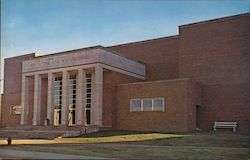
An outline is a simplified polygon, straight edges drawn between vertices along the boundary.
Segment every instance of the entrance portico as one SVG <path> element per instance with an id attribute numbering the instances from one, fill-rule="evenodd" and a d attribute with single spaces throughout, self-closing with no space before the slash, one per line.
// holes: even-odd
<path id="1" fill-rule="evenodd" d="M 102 126 L 102 122 L 103 84 L 103 72 L 106 70 L 111 70 L 141 79 L 145 79 L 145 65 L 136 61 L 128 59 L 122 56 L 115 54 L 100 47 L 94 49 L 70 51 L 70 54 L 64 53 L 45 56 L 41 56 L 31 60 L 24 61 L 22 65 L 22 96 L 21 101 L 22 108 L 21 121 L 21 125 L 28 125 L 29 110 L 33 110 L 32 119 L 32 125 L 91 125 Z M 42 85 L 42 78 L 47 79 L 47 84 L 46 107 L 41 105 L 42 93 L 43 86 Z M 28 102 L 30 94 L 29 91 L 29 80 L 31 77 L 34 81 L 33 100 L 33 105 L 29 104 Z M 41 113 L 42 109 L 46 111 L 46 118 L 42 118 Z"/>

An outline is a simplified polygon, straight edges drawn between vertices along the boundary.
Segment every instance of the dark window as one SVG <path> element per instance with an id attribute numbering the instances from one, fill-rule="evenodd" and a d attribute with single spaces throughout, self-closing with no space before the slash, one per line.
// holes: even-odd
<path id="1" fill-rule="evenodd" d="M 91 99 L 87 99 L 87 103 L 91 103 Z"/>
<path id="2" fill-rule="evenodd" d="M 86 107 L 87 108 L 91 108 L 91 104 L 87 104 Z"/>
<path id="3" fill-rule="evenodd" d="M 86 121 L 89 126 L 90 123 L 90 110 L 86 110 Z"/>
<path id="4" fill-rule="evenodd" d="M 59 110 L 59 124 L 61 124 L 61 110 Z"/>
<path id="5" fill-rule="evenodd" d="M 75 110 L 72 110 L 72 124 L 75 124 Z"/>
<path id="6" fill-rule="evenodd" d="M 89 73 L 87 74 L 86 75 L 87 78 L 91 77 L 91 74 Z"/>

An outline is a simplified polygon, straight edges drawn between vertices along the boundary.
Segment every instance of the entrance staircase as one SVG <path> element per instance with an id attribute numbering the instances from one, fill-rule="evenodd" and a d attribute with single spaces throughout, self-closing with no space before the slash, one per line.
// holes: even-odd
<path id="1" fill-rule="evenodd" d="M 9 136 L 11 136 L 13 138 L 32 139 L 52 139 L 60 137 L 75 137 L 90 133 L 97 132 L 99 131 L 99 127 L 97 126 L 19 126 L 17 127 L 6 127 L 0 128 L 0 138 L 6 138 Z"/>

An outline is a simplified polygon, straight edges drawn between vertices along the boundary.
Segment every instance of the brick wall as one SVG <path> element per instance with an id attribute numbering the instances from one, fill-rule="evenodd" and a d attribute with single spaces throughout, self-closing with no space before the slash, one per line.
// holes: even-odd
<path id="1" fill-rule="evenodd" d="M 116 101 L 117 113 L 116 120 L 117 122 L 116 129 L 121 130 L 153 131 L 166 132 L 183 132 L 195 130 L 196 126 L 195 115 L 195 108 L 197 103 L 199 103 L 196 95 L 200 94 L 196 88 L 197 86 L 187 79 L 180 79 L 178 80 L 153 81 L 151 82 L 143 82 L 127 84 L 122 85 L 118 85 L 117 90 L 117 103 Z M 157 111 L 152 111 L 130 112 L 130 99 L 136 99 L 155 98 L 158 97 L 164 97 L 165 107 L 165 112 Z M 197 102 L 194 101 L 197 100 Z"/>
<path id="2" fill-rule="evenodd" d="M 1 113 L 2 117 L 2 126 L 7 126 L 5 125 L 13 126 L 20 125 L 20 115 L 11 115 L 10 105 L 21 105 L 21 83 L 22 75 L 21 77 L 22 71 L 22 61 L 27 60 L 34 57 L 36 55 L 32 54 L 28 54 L 26 55 L 11 58 L 5 59 L 4 64 L 5 68 L 4 69 L 5 76 L 4 74 L 4 89 L 2 111 Z"/>
<path id="3" fill-rule="evenodd" d="M 149 80 L 158 80 L 171 79 L 178 78 L 178 45 L 178 41 L 179 37 L 177 36 L 172 36 L 174 37 L 169 37 L 141 42 L 128 44 L 110 47 L 108 48 L 112 50 L 125 55 L 126 57 L 135 59 L 142 62 L 146 64 L 146 79 Z"/>
<path id="4" fill-rule="evenodd" d="M 179 67 L 180 71 L 179 73 L 180 77 L 188 77 L 200 83 L 203 88 L 201 109 L 200 112 L 201 116 L 200 123 L 202 129 L 212 129 L 213 121 L 237 121 L 239 124 L 239 131 L 246 132 L 249 130 L 249 83 L 249 76 L 250 26 L 250 14 L 245 14 L 245 15 L 230 17 L 213 21 L 206 22 L 190 25 L 182 26 L 180 27 L 179 48 Z"/>
<path id="5" fill-rule="evenodd" d="M 47 99 L 48 83 L 48 78 L 46 77 L 44 78 L 42 78 L 41 85 L 41 114 L 40 121 L 40 125 L 44 125 L 44 121 L 47 117 Z M 53 112 L 53 109 L 52 110 Z"/>
<path id="6" fill-rule="evenodd" d="M 121 99 L 116 96 L 116 87 L 118 84 L 122 84 L 131 82 L 142 81 L 142 80 L 122 74 L 117 72 L 111 71 L 104 71 L 104 76 L 103 81 L 104 79 L 103 86 L 103 127 L 112 128 L 114 128 L 116 125 L 116 110 L 117 108 L 115 103 L 116 99 Z"/>

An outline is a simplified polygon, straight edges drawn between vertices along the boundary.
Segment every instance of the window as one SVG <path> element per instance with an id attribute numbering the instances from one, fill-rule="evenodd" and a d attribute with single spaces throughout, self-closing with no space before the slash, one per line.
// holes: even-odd
<path id="1" fill-rule="evenodd" d="M 54 84 L 54 101 L 55 107 L 56 109 L 60 109 L 61 108 L 62 96 L 62 87 L 61 89 L 62 83 L 62 77 L 55 77 Z"/>
<path id="2" fill-rule="evenodd" d="M 132 101 L 131 99 L 131 111 L 141 111 L 141 100 L 137 99 L 133 99 Z"/>
<path id="3" fill-rule="evenodd" d="M 86 82 L 85 83 L 86 89 L 85 87 L 86 95 L 86 106 L 85 110 L 86 120 L 86 125 L 90 125 L 91 123 L 91 112 L 92 100 L 91 102 L 92 98 L 92 75 L 91 73 L 87 73 L 85 76 L 86 80 L 85 78 Z"/>
<path id="4" fill-rule="evenodd" d="M 143 107 L 143 111 L 151 111 L 152 109 L 152 100 L 150 99 L 144 99 L 142 100 L 143 104 L 142 107 L 143 105 L 142 109 Z"/>
<path id="5" fill-rule="evenodd" d="M 131 112 L 138 111 L 160 111 L 164 112 L 164 98 L 152 98 L 150 99 L 131 99 L 130 102 L 130 110 Z"/>
<path id="6" fill-rule="evenodd" d="M 59 77 L 55 77 L 54 82 L 54 125 L 58 125 L 61 124 L 61 115 L 62 99 L 62 78 L 61 76 Z"/>
<path id="7" fill-rule="evenodd" d="M 153 102 L 153 110 L 156 111 L 164 111 L 164 99 L 162 98 L 156 98 L 158 99 L 154 99 Z"/>
<path id="8" fill-rule="evenodd" d="M 75 115 L 76 110 L 75 112 L 76 106 L 76 81 L 77 83 L 76 78 L 78 77 L 74 74 L 70 75 L 69 77 L 68 84 L 68 90 L 69 94 L 68 98 L 69 108 L 68 107 L 69 111 L 68 120 L 69 120 L 68 124 L 71 125 L 75 125 L 76 121 L 75 120 L 76 113 Z"/>
<path id="9" fill-rule="evenodd" d="M 21 115 L 22 107 L 19 105 L 12 105 L 11 108 L 11 115 Z"/>

